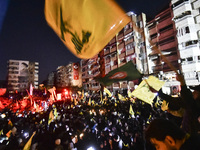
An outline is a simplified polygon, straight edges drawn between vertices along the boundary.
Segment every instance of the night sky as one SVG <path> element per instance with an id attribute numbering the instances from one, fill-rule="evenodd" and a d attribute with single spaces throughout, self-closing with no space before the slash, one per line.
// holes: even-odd
<path id="1" fill-rule="evenodd" d="M 10 0 L 10 3 L 8 5 L 6 13 L 4 13 L 5 11 L 6 4 L 9 0 L 0 0 L 0 80 L 5 80 L 7 71 L 7 62 L 9 59 L 22 60 L 34 61 L 39 62 L 39 83 L 48 78 L 47 77 L 48 73 L 55 71 L 58 66 L 62 65 L 66 65 L 70 62 L 76 62 L 80 60 L 80 59 L 73 55 L 64 45 L 59 38 L 49 26 L 48 26 L 44 17 L 44 0 Z M 164 8 L 168 3 L 169 5 L 170 0 L 116 0 L 117 2 L 126 12 L 131 11 L 135 12 L 137 14 L 144 12 L 147 16 L 152 17 L 158 12 Z"/>

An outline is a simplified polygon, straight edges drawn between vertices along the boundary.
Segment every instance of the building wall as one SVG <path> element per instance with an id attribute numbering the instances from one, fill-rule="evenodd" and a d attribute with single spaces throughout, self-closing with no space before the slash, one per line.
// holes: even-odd
<path id="1" fill-rule="evenodd" d="M 56 71 L 56 87 L 62 88 L 63 87 L 73 86 L 77 86 L 81 87 L 82 85 L 82 81 L 80 65 L 79 63 L 69 63 L 68 65 L 64 66 L 59 66 Z M 78 67 L 75 67 L 76 66 Z"/>
<path id="2" fill-rule="evenodd" d="M 7 83 L 9 92 L 22 91 L 26 91 L 24 90 L 29 89 L 30 84 L 32 84 L 36 90 L 37 88 L 38 90 L 38 85 L 39 75 L 38 77 L 39 69 L 39 63 L 37 62 L 32 62 L 21 60 L 9 60 L 7 63 L 8 70 L 7 77 Z"/>
<path id="3" fill-rule="evenodd" d="M 175 77 L 175 73 L 167 64 L 163 59 L 158 51 L 159 49 L 162 54 L 177 70 L 180 70 L 181 66 L 180 67 L 179 61 L 180 55 L 178 49 L 178 42 L 176 36 L 176 28 L 173 20 L 173 12 L 170 6 L 170 4 L 167 8 L 155 16 L 155 18 L 147 23 L 147 26 L 149 41 L 151 41 L 149 45 L 148 51 L 147 53 L 149 61 L 148 62 L 149 70 L 149 74 L 152 74 L 157 75 L 162 79 L 166 81 L 166 86 L 172 86 L 178 84 L 176 81 Z M 158 50 L 152 48 L 153 45 L 157 45 Z"/>
<path id="4" fill-rule="evenodd" d="M 177 31 L 178 47 L 179 48 L 181 61 L 182 71 L 184 74 L 186 81 L 187 85 L 195 85 L 199 84 L 199 75 L 198 77 L 200 70 L 200 58 L 199 39 L 199 35 L 200 27 L 199 20 L 200 0 L 190 0 L 192 1 L 187 0 L 183 1 L 183 0 L 176 1 L 178 0 L 173 0 L 171 1 L 172 5 L 172 8 L 174 16 L 173 20 L 174 20 L 176 27 Z"/>

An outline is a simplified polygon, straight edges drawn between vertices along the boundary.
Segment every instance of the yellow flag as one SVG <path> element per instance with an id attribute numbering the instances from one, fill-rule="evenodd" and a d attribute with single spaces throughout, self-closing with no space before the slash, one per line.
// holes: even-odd
<path id="1" fill-rule="evenodd" d="M 30 150 L 33 136 L 36 134 L 36 130 L 32 135 L 28 141 L 25 145 L 23 149 L 24 150 Z"/>
<path id="2" fill-rule="evenodd" d="M 100 91 L 100 100 L 101 98 L 100 102 L 103 103 L 103 100 L 102 91 Z"/>
<path id="3" fill-rule="evenodd" d="M 54 119 L 54 115 L 52 109 L 49 114 L 48 126 Z"/>
<path id="4" fill-rule="evenodd" d="M 12 128 L 13 124 L 11 120 L 10 119 L 8 122 L 8 126 L 9 124 Z"/>
<path id="5" fill-rule="evenodd" d="M 111 97 L 112 95 L 110 91 L 106 88 L 104 86 L 104 92 L 108 94 L 108 97 Z"/>
<path id="6" fill-rule="evenodd" d="M 118 93 L 118 98 L 123 101 L 127 100 L 122 96 L 122 95 Z"/>
<path id="7" fill-rule="evenodd" d="M 54 113 L 53 111 L 54 117 L 55 118 L 57 118 L 58 117 L 57 108 L 54 108 Z"/>
<path id="8" fill-rule="evenodd" d="M 129 113 L 130 115 L 134 115 L 134 112 L 131 104 L 130 103 Z"/>
<path id="9" fill-rule="evenodd" d="M 0 132 L 0 136 L 3 135 L 3 128 Z"/>
<path id="10" fill-rule="evenodd" d="M 53 29 L 63 42 L 73 54 L 80 58 L 85 59 L 91 58 L 98 54 L 113 37 L 131 20 L 120 7 L 116 3 L 114 0 L 54 0 L 45 0 L 45 17 L 48 24 Z"/>
<path id="11" fill-rule="evenodd" d="M 132 95 L 145 102 L 151 105 L 156 95 L 150 91 L 149 86 L 149 85 L 158 91 L 164 84 L 165 82 L 160 80 L 157 78 L 153 76 L 149 76 L 149 78 L 142 81 L 139 85 L 132 93 Z"/>

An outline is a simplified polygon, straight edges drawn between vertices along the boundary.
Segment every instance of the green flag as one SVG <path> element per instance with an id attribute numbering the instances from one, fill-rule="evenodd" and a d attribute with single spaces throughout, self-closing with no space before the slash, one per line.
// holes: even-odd
<path id="1" fill-rule="evenodd" d="M 105 77 L 101 78 L 96 78 L 97 81 L 106 86 L 110 85 L 115 82 L 124 81 L 129 81 L 138 79 L 142 77 L 142 75 L 136 68 L 135 63 L 134 65 L 132 61 L 129 61 L 129 62 L 122 66 L 109 72 Z"/>

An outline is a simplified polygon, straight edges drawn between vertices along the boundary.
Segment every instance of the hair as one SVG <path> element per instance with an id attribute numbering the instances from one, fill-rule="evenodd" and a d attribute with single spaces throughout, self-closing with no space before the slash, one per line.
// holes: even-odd
<path id="1" fill-rule="evenodd" d="M 145 137 L 146 141 L 148 141 L 149 142 L 151 138 L 154 138 L 159 141 L 164 141 L 166 136 L 171 136 L 176 142 L 176 140 L 180 140 L 184 138 L 186 134 L 183 130 L 179 128 L 176 124 L 168 120 L 164 119 L 156 119 L 152 121 L 148 127 L 145 132 Z"/>

